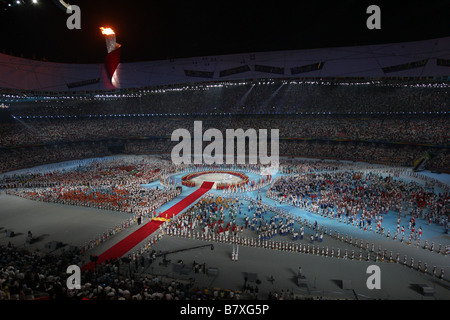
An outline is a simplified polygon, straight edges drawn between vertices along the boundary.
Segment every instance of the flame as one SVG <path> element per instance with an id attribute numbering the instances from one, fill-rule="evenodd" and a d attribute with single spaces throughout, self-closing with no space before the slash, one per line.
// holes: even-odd
<path id="1" fill-rule="evenodd" d="M 113 30 L 112 29 L 108 27 L 109 28 L 100 27 L 100 29 L 103 35 L 113 35 L 115 34 Z"/>

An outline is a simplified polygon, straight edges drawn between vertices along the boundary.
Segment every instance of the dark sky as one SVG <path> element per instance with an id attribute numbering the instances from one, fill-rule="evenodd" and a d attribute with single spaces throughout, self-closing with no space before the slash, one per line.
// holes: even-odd
<path id="1" fill-rule="evenodd" d="M 420 40 L 450 36 L 450 0 L 409 1 L 395 1 L 359 0 L 337 1 L 312 0 L 308 1 L 255 1 L 243 0 L 239 1 L 139 0 L 75 0 L 66 2 L 77 5 L 81 8 L 81 30 L 68 30 L 65 22 L 70 16 L 57 7 L 52 0 L 39 0 L 39 5 L 32 5 L 30 0 L 21 0 L 27 3 L 0 11 L 0 51 L 28 58 L 45 58 L 50 61 L 81 63 L 95 63 L 102 62 L 106 53 L 105 42 L 99 30 L 100 26 L 110 26 L 116 31 L 117 41 L 122 44 L 122 62 L 236 53 L 368 44 Z M 366 9 L 372 3 L 381 7 L 381 30 L 368 30 L 366 26 L 367 14 Z"/>

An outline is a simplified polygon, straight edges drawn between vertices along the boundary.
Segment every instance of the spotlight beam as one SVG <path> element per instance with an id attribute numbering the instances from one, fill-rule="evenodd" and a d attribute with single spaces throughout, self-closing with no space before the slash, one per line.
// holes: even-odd
<path id="1" fill-rule="evenodd" d="M 240 100 L 237 104 L 237 107 L 241 107 L 245 105 L 245 101 L 246 101 L 248 96 L 255 86 L 255 84 L 253 84 L 246 93 L 242 96 Z"/>
<path id="2" fill-rule="evenodd" d="M 57 7 L 64 11 L 65 12 L 67 12 L 67 10 L 71 5 L 62 0 L 53 0 L 53 1 Z"/>

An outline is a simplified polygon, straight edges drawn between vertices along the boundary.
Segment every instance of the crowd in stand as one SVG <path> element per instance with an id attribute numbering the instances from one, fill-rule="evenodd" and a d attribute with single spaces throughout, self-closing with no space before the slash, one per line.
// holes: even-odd
<path id="1" fill-rule="evenodd" d="M 392 144 L 361 143 L 341 141 L 285 140 L 280 140 L 279 145 L 280 156 L 290 156 L 310 158 L 361 161 L 373 163 L 381 163 L 396 166 L 407 166 L 412 167 L 415 160 L 427 153 L 431 153 L 436 156 L 426 163 L 424 168 L 449 171 L 450 165 L 450 153 L 442 149 L 433 147 Z M 3 159 L 0 163 L 0 172 L 7 172 L 19 169 L 32 167 L 40 165 L 72 160 L 110 156 L 118 153 L 109 148 L 110 142 L 99 142 L 68 144 L 61 144 L 46 146 L 37 146 L 33 147 L 0 149 L 0 155 Z M 177 143 L 161 139 L 142 140 L 136 140 L 120 141 L 124 149 L 119 153 L 140 155 L 151 154 L 170 154 Z"/>
<path id="2" fill-rule="evenodd" d="M 34 252 L 8 245 L 0 247 L 0 300 L 26 300 L 39 299 L 62 300 L 79 300 L 83 299 L 96 300 L 215 300 L 224 299 L 228 300 L 237 299 L 246 291 L 240 290 L 216 289 L 199 287 L 193 283 L 165 277 L 148 274 L 144 276 L 129 276 L 131 275 L 122 269 L 129 269 L 129 262 L 124 262 L 120 259 L 109 260 L 96 268 L 95 272 L 88 271 L 82 273 L 81 278 L 82 285 L 81 289 L 71 290 L 67 288 L 66 281 L 68 276 L 66 268 L 70 265 L 79 264 L 80 253 L 75 251 L 69 251 L 56 255 Z"/>
<path id="3" fill-rule="evenodd" d="M 33 167 L 39 165 L 48 164 L 71 160 L 78 160 L 88 158 L 94 158 L 112 155 L 112 152 L 108 150 L 108 145 L 104 143 L 78 143 L 76 144 L 63 144 L 44 146 L 37 146 L 24 148 L 10 149 L 0 149 L 0 155 L 2 159 L 0 163 L 0 172 L 7 172 L 19 169 Z"/>
<path id="4" fill-rule="evenodd" d="M 132 92 L 77 95 L 64 98 L 64 94 L 51 96 L 48 100 L 43 94 L 35 93 L 36 97 L 31 101 L 32 93 L 22 97 L 26 102 L 18 103 L 14 115 L 19 116 L 33 115 L 38 116 L 52 115 L 57 116 L 68 115 L 151 114 L 160 113 L 164 114 L 177 113 L 185 114 L 212 113 L 237 113 L 252 114 L 314 112 L 336 112 L 341 113 L 358 112 L 403 112 L 448 111 L 449 94 L 447 87 L 434 84 L 406 84 L 402 82 L 371 84 L 363 84 L 320 81 L 296 81 L 275 80 L 266 82 L 262 81 L 209 85 L 193 85 L 189 88 L 177 87 L 148 90 L 144 89 Z"/>
<path id="5" fill-rule="evenodd" d="M 184 119 L 169 117 L 165 118 L 157 117 L 129 117 L 64 119 L 38 119 L 24 120 L 10 124 L 5 124 L 0 127 L 0 145 L 5 147 L 67 142 L 96 141 L 115 138 L 157 137 L 170 136 L 176 128 L 183 128 L 193 133 L 194 120 L 202 121 L 203 129 L 214 128 L 218 129 L 225 135 L 225 129 L 279 129 L 279 136 L 285 138 L 314 139 L 344 139 L 358 141 L 368 141 L 414 143 L 437 145 L 448 145 L 450 128 L 448 116 L 432 117 L 428 115 L 415 116 L 377 117 L 354 117 L 334 115 L 323 115 L 321 116 L 273 116 L 269 118 L 231 118 L 226 116 L 185 118 Z"/>
<path id="6" fill-rule="evenodd" d="M 61 296 L 65 283 L 67 266 L 79 263 L 78 256 L 71 253 L 58 256 L 46 256 L 36 252 L 14 247 L 12 244 L 0 247 L 0 300 L 19 300 L 39 298 L 43 296 L 50 295 L 55 298 Z"/>
<path id="7" fill-rule="evenodd" d="M 445 151 L 441 151 L 441 153 L 436 157 L 430 160 L 428 164 L 426 166 L 427 168 L 440 169 L 438 168 L 443 169 L 447 172 L 449 172 L 450 164 L 450 152 L 447 148 Z"/>
<path id="8" fill-rule="evenodd" d="M 59 161 L 110 155 L 118 152 L 109 147 L 119 143 L 125 148 L 120 152 L 140 154 L 151 153 L 170 153 L 174 144 L 168 140 L 175 129 L 184 128 L 193 134 L 194 120 L 202 120 L 203 129 L 215 128 L 224 133 L 226 129 L 280 129 L 280 155 L 333 158 L 408 165 L 426 152 L 438 154 L 426 164 L 431 169 L 448 170 L 450 162 L 448 151 L 449 127 L 448 115 L 450 98 L 447 87 L 434 84 L 377 83 L 373 84 L 318 81 L 293 81 L 277 80 L 264 82 L 260 81 L 242 84 L 200 85 L 189 88 L 181 87 L 141 90 L 119 94 L 77 95 L 65 97 L 46 98 L 36 93 L 36 99 L 11 104 L 10 111 L 16 117 L 9 123 L 3 123 L 0 127 L 0 154 L 4 160 L 0 165 L 0 172 L 31 166 Z M 146 141 L 140 137 L 152 137 Z"/>

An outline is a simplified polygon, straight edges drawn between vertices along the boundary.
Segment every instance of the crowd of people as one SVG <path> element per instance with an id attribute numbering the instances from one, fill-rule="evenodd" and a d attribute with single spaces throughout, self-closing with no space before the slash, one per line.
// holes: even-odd
<path id="1" fill-rule="evenodd" d="M 242 195 L 224 197 L 216 196 L 210 194 L 186 212 L 179 215 L 174 219 L 164 224 L 163 234 L 172 236 L 231 244 L 239 246 L 253 247 L 298 253 L 361 261 L 390 262 L 396 262 L 425 273 L 444 279 L 443 268 L 439 271 L 436 266 L 428 268 L 426 262 L 416 261 L 412 257 L 408 262 L 406 254 L 402 257 L 397 253 L 383 249 L 378 244 L 378 250 L 373 242 L 366 240 L 353 238 L 351 234 L 345 234 L 329 227 L 318 224 L 317 220 L 304 218 L 291 212 Z M 422 240 L 422 228 L 415 225 L 415 211 L 410 213 L 409 227 L 411 235 L 415 235 L 415 239 L 409 238 L 408 244 L 433 252 L 446 255 L 450 253 L 450 246 Z M 359 228 L 375 232 L 382 236 L 406 243 L 404 225 L 400 230 L 400 224 L 402 217 L 398 218 L 398 237 L 382 226 L 382 216 L 378 215 L 368 223 L 369 228 L 364 226 L 365 221 L 361 220 Z M 327 215 L 314 203 L 308 206 L 307 201 L 300 203 L 290 201 L 289 204 L 293 205 L 323 216 Z M 338 215 L 334 218 L 340 223 L 357 227 L 358 223 L 353 220 L 351 216 Z M 232 259 L 238 261 L 238 250 L 233 249 Z M 149 248 L 142 247 L 136 254 L 135 259 Z M 338 242 L 330 243 L 328 239 L 333 239 Z M 448 220 L 442 220 L 441 223 L 448 223 Z M 419 229 L 415 233 L 414 228 Z"/>
<path id="2" fill-rule="evenodd" d="M 137 114 L 184 114 L 213 113 L 254 114 L 312 112 L 356 113 L 363 112 L 401 112 L 448 111 L 448 103 L 449 99 L 448 86 L 437 83 L 407 83 L 400 81 L 389 81 L 373 83 L 350 81 L 315 81 L 275 80 L 265 81 L 264 80 L 228 82 L 217 84 L 207 84 L 168 86 L 163 88 L 141 89 L 117 93 L 57 94 L 28 93 L 24 94 L 18 93 L 13 97 L 24 101 L 12 104 L 15 116 L 42 116 L 51 115 L 55 116 L 84 115 Z M 8 93 L 4 95 L 6 100 L 12 94 Z"/>
<path id="3" fill-rule="evenodd" d="M 6 177 L 0 183 L 0 188 L 6 189 L 6 193 L 34 200 L 80 206 L 92 207 L 123 212 L 143 217 L 156 216 L 155 211 L 161 206 L 179 195 L 180 191 L 173 188 L 145 188 L 140 185 L 158 180 L 162 173 L 161 169 L 162 163 L 154 162 L 147 162 L 143 159 L 125 161 L 121 159 L 91 162 L 87 165 L 79 166 L 71 170 L 56 170 L 44 173 L 37 173 L 12 177 Z"/>
<path id="4" fill-rule="evenodd" d="M 81 272 L 81 289 L 71 290 L 67 288 L 66 281 L 68 276 L 67 269 L 68 265 L 80 264 L 80 252 L 74 251 L 67 251 L 59 255 L 40 253 L 31 251 L 11 245 L 0 247 L 0 300 L 33 300 L 38 299 L 55 300 L 145 300 L 238 300 L 244 298 L 245 290 L 235 290 L 201 287 L 192 282 L 157 275 L 147 274 L 140 276 L 131 276 L 128 270 L 135 267 L 135 262 L 125 262 L 121 259 L 111 259 L 96 267 L 95 271 Z"/>
<path id="5" fill-rule="evenodd" d="M 17 248 L 10 244 L 9 245 L 0 247 L 0 300 L 14 300 L 37 299 L 46 296 L 59 297 L 65 285 L 64 280 L 66 277 L 67 266 L 79 263 L 79 259 L 77 255 L 70 252 L 56 256 L 46 256 L 39 253 L 21 248 Z"/>
<path id="6" fill-rule="evenodd" d="M 193 133 L 194 120 L 202 120 L 204 128 L 216 128 L 223 132 L 228 128 L 280 129 L 280 155 L 311 158 L 348 160 L 410 167 L 417 158 L 427 153 L 434 155 L 424 166 L 429 169 L 450 170 L 449 138 L 448 105 L 450 100 L 447 88 L 427 86 L 380 85 L 275 81 L 267 84 L 204 86 L 195 89 L 143 91 L 131 97 L 90 97 L 49 101 L 38 99 L 12 105 L 10 110 L 16 117 L 14 121 L 0 126 L 0 172 L 71 160 L 109 156 L 118 153 L 111 146 L 120 146 L 121 153 L 140 155 L 151 154 L 170 154 L 176 143 L 169 140 L 174 129 L 183 128 Z M 414 181 L 406 182 L 396 177 L 406 174 L 401 171 L 376 173 L 351 170 L 352 164 L 344 162 L 299 162 L 287 159 L 280 170 L 291 175 L 275 180 L 266 195 L 270 198 L 339 221 L 386 234 L 395 239 L 420 240 L 423 229 L 415 227 L 415 218 L 445 226 L 449 224 L 449 190 L 435 181 L 428 180 L 425 186 Z M 77 291 L 66 290 L 64 283 L 67 265 L 80 264 L 81 254 L 136 221 L 127 220 L 75 252 L 67 252 L 55 257 L 22 250 L 11 245 L 0 248 L 0 300 L 33 299 L 43 295 L 53 299 L 145 300 L 210 299 L 240 299 L 241 292 L 198 288 L 195 284 L 149 275 L 131 279 L 121 271 L 126 263 L 119 259 L 99 265 L 95 273 L 83 272 L 83 288 Z M 56 170 L 44 173 L 34 172 L 1 178 L 0 188 L 10 194 L 36 200 L 120 211 L 138 217 L 151 217 L 164 204 L 179 195 L 180 191 L 169 185 L 162 189 L 140 187 L 145 183 L 161 179 L 163 173 L 173 173 L 180 169 L 161 159 L 156 162 L 137 160 L 128 164 L 118 160 L 83 164 L 72 170 Z M 303 237 L 304 230 L 293 228 L 300 221 L 286 213 L 252 198 L 246 207 L 238 196 L 215 197 L 208 195 L 169 224 L 164 224 L 164 234 L 186 236 L 210 240 L 237 239 L 244 245 L 274 246 L 279 249 L 293 250 L 292 244 L 272 240 L 277 236 Z M 397 230 L 385 231 L 382 221 L 388 211 L 398 213 Z M 308 225 L 314 232 L 311 241 L 321 242 L 325 232 L 317 226 Z M 246 230 L 256 233 L 255 237 L 241 237 Z M 150 240 L 139 256 L 153 248 Z M 291 295 L 274 293 L 270 298 L 286 297 Z M 294 250 L 308 250 L 301 246 Z M 137 255 L 132 263 L 140 261 Z"/>
<path id="7" fill-rule="evenodd" d="M 280 203 L 286 203 L 346 223 L 351 223 L 362 228 L 372 228 L 388 237 L 403 239 L 406 229 L 420 241 L 422 230 L 414 225 L 414 219 L 424 219 L 430 223 L 448 224 L 449 192 L 433 193 L 429 189 L 443 187 L 438 182 L 402 168 L 375 167 L 367 172 L 352 170 L 352 164 L 344 162 L 312 161 L 287 159 L 280 168 L 282 173 L 290 174 L 275 180 L 266 195 Z M 64 252 L 56 258 L 33 252 L 25 252 L 10 245 L 0 248 L 0 299 L 16 300 L 37 298 L 43 296 L 53 299 L 132 300 L 183 300 L 240 299 L 257 294 L 254 289 L 232 290 L 200 288 L 194 283 L 171 279 L 166 279 L 150 274 L 131 277 L 125 270 L 131 264 L 120 259 L 109 261 L 98 266 L 95 272 L 83 272 L 82 290 L 67 290 L 65 284 L 67 264 L 80 264 L 86 252 L 80 248 L 73 252 Z M 215 196 L 208 194 L 185 212 L 163 225 L 162 234 L 152 238 L 129 259 L 134 270 L 139 270 L 152 255 L 154 245 L 162 235 L 173 235 L 222 242 L 229 241 L 241 245 L 338 257 L 346 259 L 366 259 L 353 250 L 334 249 L 330 252 L 321 244 L 325 235 L 352 245 L 352 240 L 331 230 L 281 209 L 264 203 L 259 192 L 256 199 L 243 195 Z M 174 173 L 187 168 L 177 168 L 163 158 L 137 157 L 128 162 L 115 158 L 109 161 L 91 161 L 69 170 L 60 169 L 52 171 L 9 176 L 1 181 L 2 187 L 14 192 L 46 190 L 42 194 L 57 198 L 67 190 L 90 189 L 96 191 L 113 186 L 119 190 L 133 189 L 140 184 L 159 177 L 158 172 Z M 398 212 L 397 232 L 389 234 L 384 230 L 383 217 L 387 211 Z M 385 252 L 369 250 L 367 241 L 367 259 L 394 259 Z M 417 269 L 442 278 L 442 271 L 437 270 L 417 265 Z M 269 299 L 291 299 L 291 295 L 271 292 Z M 424 248 L 442 253 L 442 249 L 430 245 L 426 243 Z M 412 181 L 406 182 L 398 178 L 408 174 Z M 415 183 L 414 179 L 425 181 L 426 185 Z M 298 239 L 304 240 L 303 245 L 294 241 Z M 362 242 L 354 244 L 362 250 Z M 169 194 L 175 189 L 161 191 Z"/>
<path id="8" fill-rule="evenodd" d="M 132 116 L 96 117 L 61 119 L 24 119 L 8 124 L 3 124 L 0 128 L 0 145 L 5 147 L 68 142 L 95 141 L 116 138 L 157 137 L 170 136 L 175 128 L 183 128 L 193 133 L 194 121 L 202 121 L 203 129 L 212 128 L 218 129 L 225 135 L 225 129 L 279 129 L 279 136 L 285 138 L 310 139 L 323 139 L 327 140 L 342 139 L 357 141 L 397 142 L 408 143 L 418 143 L 436 145 L 446 145 L 449 139 L 450 126 L 447 115 L 433 116 L 427 114 L 423 115 L 381 116 L 377 115 L 349 116 L 324 114 L 326 115 L 291 116 L 279 115 L 260 117 L 201 116 L 180 118 L 173 116 L 164 117 L 152 116 Z"/>
<path id="9" fill-rule="evenodd" d="M 432 84 L 379 83 L 375 84 L 329 83 L 325 81 L 279 81 L 214 86 L 202 85 L 197 88 L 167 88 L 120 95 L 75 95 L 66 99 L 38 97 L 33 101 L 11 103 L 10 110 L 15 119 L 0 126 L 0 154 L 4 160 L 0 165 L 1 172 L 29 166 L 79 158 L 111 155 L 119 152 L 135 154 L 154 153 L 170 153 L 175 144 L 169 140 L 174 129 L 183 128 L 193 133 L 194 120 L 202 121 L 202 129 L 213 128 L 220 130 L 225 137 L 225 129 L 278 129 L 280 138 L 280 154 L 284 155 L 369 161 L 411 166 L 417 158 L 428 152 L 437 155 L 426 163 L 429 169 L 447 170 L 450 166 L 448 147 L 449 135 L 448 106 L 448 88 Z"/>
<path id="10" fill-rule="evenodd" d="M 312 173 L 300 175 L 282 177 L 277 180 L 267 192 L 267 196 L 281 202 L 285 202 L 303 209 L 337 220 L 345 220 L 364 229 L 372 228 L 378 230 L 383 228 L 382 224 L 383 216 L 392 211 L 398 214 L 399 223 L 393 236 L 400 239 L 404 234 L 405 221 L 400 227 L 401 220 L 409 216 L 419 219 L 423 219 L 430 223 L 436 223 L 444 227 L 449 225 L 449 203 L 450 195 L 448 190 L 430 190 L 415 181 L 407 182 L 390 175 L 368 172 L 343 171 L 339 172 L 321 173 Z M 416 240 L 419 235 L 419 230 L 414 228 L 408 223 L 407 227 L 411 230 L 410 240 Z"/>
<path id="11" fill-rule="evenodd" d="M 267 196 L 280 203 L 286 203 L 304 210 L 341 222 L 351 224 L 362 229 L 384 234 L 406 242 L 405 228 L 410 230 L 410 241 L 418 241 L 422 236 L 422 228 L 415 228 L 411 220 L 420 219 L 429 224 L 434 223 L 444 227 L 449 226 L 448 208 L 449 202 L 448 188 L 437 193 L 414 181 L 406 182 L 397 178 L 401 171 L 395 170 L 393 176 L 379 173 L 365 173 L 343 170 L 337 170 L 279 177 L 267 192 Z M 181 235 L 205 239 L 220 239 L 238 235 L 249 229 L 256 232 L 258 236 L 250 241 L 256 246 L 256 241 L 270 240 L 277 235 L 288 235 L 303 238 L 302 229 L 297 230 L 293 227 L 298 218 L 259 201 L 250 200 L 248 207 L 243 206 L 242 195 L 219 197 L 209 195 L 165 228 L 165 233 L 172 235 Z M 390 231 L 382 224 L 384 215 L 394 211 L 398 216 L 397 230 Z M 273 215 L 270 221 L 266 220 L 268 211 Z M 316 238 L 324 235 L 316 234 Z"/>
<path id="12" fill-rule="evenodd" d="M 33 146 L 22 148 L 0 148 L 0 155 L 2 159 L 0 163 L 0 171 L 1 173 L 48 164 L 72 160 L 80 160 L 89 158 L 93 158 L 109 156 L 114 154 L 108 149 L 108 143 L 97 143 L 81 142 L 83 143 L 69 144 L 61 144 L 37 146 Z"/>
<path id="13" fill-rule="evenodd" d="M 428 153 L 435 155 L 423 165 L 427 169 L 448 172 L 450 167 L 450 153 L 444 149 L 432 147 L 395 144 L 371 143 L 363 143 L 340 141 L 294 140 L 282 139 L 279 143 L 279 152 L 281 157 L 298 157 L 324 159 L 345 160 L 384 164 L 395 166 L 405 166 L 412 167 L 415 160 Z M 85 143 L 63 144 L 16 148 L 0 149 L 2 160 L 0 164 L 0 172 L 4 173 L 20 169 L 58 162 L 110 156 L 120 154 L 127 154 L 144 155 L 149 154 L 170 155 L 177 143 L 163 139 L 143 139 L 137 140 L 120 140 L 123 150 L 118 153 L 111 150 L 110 145 L 115 143 L 106 141 Z"/>

